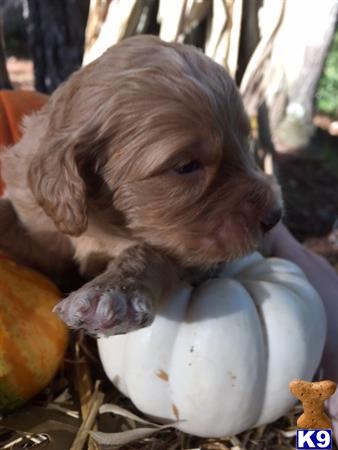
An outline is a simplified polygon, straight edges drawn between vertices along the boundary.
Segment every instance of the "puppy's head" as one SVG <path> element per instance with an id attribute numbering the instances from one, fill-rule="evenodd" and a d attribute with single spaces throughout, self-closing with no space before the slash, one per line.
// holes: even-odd
<path id="1" fill-rule="evenodd" d="M 67 83 L 56 91 L 44 113 L 49 117 L 49 129 L 33 161 L 30 171 L 31 187 L 38 201 L 63 232 L 74 235 L 83 234 L 87 225 L 87 199 L 91 196 L 91 209 L 103 204 L 107 211 L 107 220 L 123 222 L 124 231 L 163 250 L 187 264 L 203 266 L 238 257 L 252 250 L 257 244 L 261 236 L 279 220 L 281 212 L 281 201 L 279 189 L 274 180 L 266 176 L 256 168 L 248 150 L 249 124 L 239 95 L 233 82 L 224 69 L 194 48 L 178 44 L 169 44 L 149 36 L 140 36 L 125 40 L 109 50 L 95 62 L 73 75 Z"/>

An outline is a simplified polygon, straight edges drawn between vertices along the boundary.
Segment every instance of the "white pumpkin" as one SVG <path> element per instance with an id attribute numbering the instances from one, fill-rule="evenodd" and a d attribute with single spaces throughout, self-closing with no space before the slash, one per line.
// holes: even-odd
<path id="1" fill-rule="evenodd" d="M 152 326 L 124 335 L 98 339 L 98 343 L 101 359 L 107 375 L 120 391 L 130 398 L 139 410 L 160 422 L 177 421 L 177 428 L 193 435 L 208 437 L 217 437 L 239 433 L 247 429 L 273 421 L 285 414 L 296 401 L 289 392 L 288 383 L 295 378 L 310 380 L 319 364 L 325 340 L 326 330 L 325 312 L 319 296 L 306 279 L 302 271 L 294 264 L 285 260 L 274 258 L 265 259 L 257 252 L 237 262 L 224 266 L 218 279 L 211 279 L 194 289 L 190 286 L 182 285 L 170 298 L 164 298 Z"/>

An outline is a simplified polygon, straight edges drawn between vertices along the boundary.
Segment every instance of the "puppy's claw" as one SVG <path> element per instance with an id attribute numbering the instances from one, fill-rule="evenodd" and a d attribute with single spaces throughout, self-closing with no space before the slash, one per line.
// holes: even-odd
<path id="1" fill-rule="evenodd" d="M 126 333 L 150 325 L 154 317 L 152 302 L 148 294 L 138 290 L 131 290 L 93 286 L 91 287 L 85 287 L 75 292 L 55 306 L 53 311 L 70 327 L 74 329 L 82 328 L 88 333 L 96 337 L 103 336 L 107 336 Z"/>

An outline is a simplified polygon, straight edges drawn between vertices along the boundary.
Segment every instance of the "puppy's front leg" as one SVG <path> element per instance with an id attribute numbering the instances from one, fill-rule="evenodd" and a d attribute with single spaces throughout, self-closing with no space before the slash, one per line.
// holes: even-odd
<path id="1" fill-rule="evenodd" d="M 106 336 L 125 333 L 147 326 L 153 321 L 155 313 L 157 300 L 177 283 L 178 277 L 171 262 L 156 250 L 144 243 L 128 248 L 109 264 L 105 272 L 98 276 L 70 295 L 56 306 L 54 311 L 73 329 L 83 328 L 89 333 L 96 336 Z"/>

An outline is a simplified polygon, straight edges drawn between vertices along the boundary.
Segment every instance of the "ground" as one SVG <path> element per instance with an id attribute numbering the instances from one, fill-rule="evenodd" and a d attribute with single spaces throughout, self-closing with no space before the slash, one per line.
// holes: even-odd
<path id="1" fill-rule="evenodd" d="M 318 130 L 310 146 L 305 150 L 289 155 L 277 155 L 277 162 L 278 177 L 283 189 L 285 205 L 285 222 L 294 235 L 307 246 L 325 257 L 338 269 L 338 143 L 338 137 L 329 136 L 326 132 Z"/>

